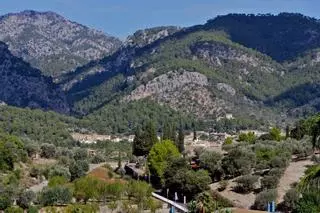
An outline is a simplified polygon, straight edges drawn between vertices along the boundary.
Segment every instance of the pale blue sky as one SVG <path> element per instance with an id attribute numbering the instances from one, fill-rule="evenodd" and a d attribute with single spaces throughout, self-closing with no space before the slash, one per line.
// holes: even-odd
<path id="1" fill-rule="evenodd" d="M 53 11 L 58 13 L 73 21 L 101 30 L 109 34 L 123 38 L 139 29 L 150 27 L 166 25 L 188 26 L 192 25 L 205 23 L 206 20 L 216 16 L 231 13 L 272 13 L 276 14 L 280 12 L 297 12 L 318 18 L 320 17 L 320 0 L 1 0 L 0 11 L 1 15 L 11 12 L 17 12 L 29 9 L 41 11 Z"/>

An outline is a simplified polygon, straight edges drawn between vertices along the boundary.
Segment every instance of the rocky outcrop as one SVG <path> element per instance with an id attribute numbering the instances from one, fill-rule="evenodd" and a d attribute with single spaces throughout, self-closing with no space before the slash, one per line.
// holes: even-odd
<path id="1" fill-rule="evenodd" d="M 132 35 L 127 38 L 125 42 L 126 47 L 127 46 L 134 47 L 142 47 L 152 43 L 157 40 L 162 39 L 179 31 L 181 29 L 178 27 L 172 26 L 169 26 L 165 27 L 158 27 L 141 30 L 139 30 Z"/>
<path id="2" fill-rule="evenodd" d="M 191 113 L 200 117 L 204 117 L 207 115 L 215 116 L 214 115 L 223 113 L 226 110 L 220 106 L 225 106 L 224 101 L 215 97 L 215 96 L 207 87 L 209 83 L 207 77 L 202 74 L 195 72 L 189 72 L 185 70 L 178 71 L 172 71 L 155 78 L 144 85 L 141 85 L 131 92 L 132 93 L 124 98 L 126 102 L 148 98 L 161 104 L 165 104 L 174 109 L 187 113 Z"/>
<path id="3" fill-rule="evenodd" d="M 14 56 L 10 52 L 6 44 L 0 42 L 0 102 L 4 102 L 7 104 L 21 107 L 40 108 L 47 110 L 53 110 L 62 113 L 69 113 L 69 108 L 64 95 L 53 82 L 51 78 L 43 76 L 39 70 L 32 68 L 29 64 Z"/>
<path id="4" fill-rule="evenodd" d="M 103 33 L 70 21 L 55 13 L 51 12 L 45 12 L 25 11 L 20 13 L 10 14 L 0 17 L 0 40 L 8 44 L 10 50 L 15 56 L 22 57 L 25 61 L 30 62 L 32 66 L 38 68 L 47 75 L 55 77 L 72 70 L 81 65 L 85 64 L 91 60 L 99 59 L 112 53 L 120 47 L 121 41 L 111 36 L 107 36 Z"/>

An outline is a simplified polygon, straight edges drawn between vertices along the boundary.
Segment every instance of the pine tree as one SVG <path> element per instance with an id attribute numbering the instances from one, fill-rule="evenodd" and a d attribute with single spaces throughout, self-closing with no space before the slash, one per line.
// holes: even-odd
<path id="1" fill-rule="evenodd" d="M 163 127 L 162 138 L 162 140 L 168 140 L 170 139 L 171 131 L 171 127 L 168 121 L 166 121 Z"/>
<path id="2" fill-rule="evenodd" d="M 135 136 L 133 142 L 133 148 L 132 146 L 133 155 L 138 156 L 142 156 L 144 155 L 143 144 L 144 143 L 143 140 L 144 140 L 143 137 L 143 133 L 140 127 L 138 127 L 135 132 Z"/>
<path id="3" fill-rule="evenodd" d="M 177 146 L 181 154 L 182 153 L 183 153 L 185 149 L 184 144 L 184 132 L 182 126 L 180 126 L 178 136 L 177 142 Z"/>

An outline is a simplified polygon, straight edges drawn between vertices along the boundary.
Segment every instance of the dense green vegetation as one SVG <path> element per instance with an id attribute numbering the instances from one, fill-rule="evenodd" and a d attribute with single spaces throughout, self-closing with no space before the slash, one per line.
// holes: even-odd
<path id="1" fill-rule="evenodd" d="M 319 39 L 314 39 L 310 40 L 311 31 L 316 32 L 320 32 L 320 27 L 319 23 L 316 19 L 293 13 L 281 13 L 277 15 L 266 14 L 264 15 L 242 14 L 232 14 L 224 16 L 219 16 L 216 18 L 208 21 L 205 27 L 208 28 L 218 29 L 226 31 L 230 36 L 232 40 L 246 46 L 257 50 L 270 56 L 276 60 L 279 61 L 291 60 L 295 58 L 305 51 L 319 47 Z"/>
<path id="2" fill-rule="evenodd" d="M 71 137 L 69 133 L 68 128 L 72 128 L 72 126 L 67 125 L 67 123 L 71 124 L 76 120 L 53 112 L 44 112 L 40 110 L 22 109 L 6 106 L 0 106 L 0 129 L 2 129 L 10 134 L 16 135 L 29 140 L 35 141 L 39 143 L 49 143 L 54 144 L 60 146 L 71 146 L 75 144 Z"/>
<path id="3" fill-rule="evenodd" d="M 107 105 L 91 114 L 83 118 L 80 122 L 80 126 L 97 131 L 99 133 L 123 133 L 134 132 L 138 126 L 140 126 L 149 121 L 154 121 L 157 129 L 159 128 L 167 121 L 171 122 L 176 124 L 176 127 L 180 122 L 184 125 L 185 129 L 190 129 L 192 124 L 195 120 L 193 116 L 189 116 L 176 111 L 168 107 L 159 105 L 151 101 L 145 100 L 143 101 L 136 101 L 128 103 L 116 103 Z"/>

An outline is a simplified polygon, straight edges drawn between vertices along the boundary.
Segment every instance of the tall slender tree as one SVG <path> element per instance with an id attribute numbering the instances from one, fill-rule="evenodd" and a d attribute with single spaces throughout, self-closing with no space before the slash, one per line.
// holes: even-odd
<path id="1" fill-rule="evenodd" d="M 184 133 L 182 125 L 180 125 L 179 131 L 178 133 L 177 144 L 178 150 L 181 152 L 179 153 L 183 153 L 185 149 L 184 142 Z"/>

